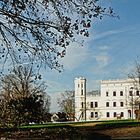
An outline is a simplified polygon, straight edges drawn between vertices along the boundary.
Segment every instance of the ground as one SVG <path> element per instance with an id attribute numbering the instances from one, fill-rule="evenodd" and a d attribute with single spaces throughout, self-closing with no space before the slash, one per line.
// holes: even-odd
<path id="1" fill-rule="evenodd" d="M 118 128 L 103 130 L 101 130 L 100 133 L 103 134 L 111 136 L 112 138 L 116 138 L 117 136 L 117 138 L 122 137 L 139 137 L 140 139 L 140 127 L 129 127 L 127 128 Z"/>
<path id="2" fill-rule="evenodd" d="M 137 138 L 140 140 L 140 122 L 136 121 L 125 121 L 124 119 L 124 121 L 98 122 L 88 122 L 68 123 L 58 123 L 54 124 L 54 123 L 36 125 L 36 124 L 28 126 L 22 127 L 22 129 L 13 129 L 15 128 L 7 129 L 1 129 L 0 137 L 9 138 L 18 138 L 16 139 L 25 138 L 31 138 L 31 139 L 35 138 L 39 138 L 47 140 L 58 140 L 59 137 L 61 140 L 65 140 L 67 138 L 75 138 L 75 137 L 84 139 L 85 137 L 86 139 L 87 140 L 93 140 L 93 137 L 95 140 L 95 137 L 100 140 L 105 140 L 105 138 L 109 140 L 112 139 L 128 138 L 132 140 L 131 138 Z"/>
<path id="3" fill-rule="evenodd" d="M 101 123 L 99 122 L 95 123 L 96 122 L 92 123 L 88 123 L 78 124 L 74 126 L 82 127 L 86 127 L 86 128 L 83 133 L 90 133 L 94 132 L 99 134 L 103 134 L 104 135 L 109 136 L 114 139 L 125 138 L 129 137 L 130 138 L 137 138 L 137 136 L 140 140 L 140 126 L 134 126 L 136 127 L 132 126 L 123 127 L 115 128 L 116 127 L 112 128 L 106 128 L 108 129 L 93 130 L 95 131 L 91 130 L 95 127 L 97 127 L 95 126 Z"/>

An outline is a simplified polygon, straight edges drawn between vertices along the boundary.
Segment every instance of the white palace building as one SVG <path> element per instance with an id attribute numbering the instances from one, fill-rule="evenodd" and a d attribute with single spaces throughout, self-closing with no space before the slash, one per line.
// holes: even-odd
<path id="1" fill-rule="evenodd" d="M 101 88 L 100 91 L 97 91 L 87 92 L 86 86 L 86 79 L 83 77 L 78 77 L 80 78 L 75 78 L 75 116 L 79 122 L 80 121 L 103 120 L 125 119 L 132 119 L 136 118 L 137 111 L 140 109 L 140 93 L 138 88 L 138 82 L 133 82 L 136 80 L 132 79 L 128 79 L 112 80 L 102 80 L 100 84 Z"/>

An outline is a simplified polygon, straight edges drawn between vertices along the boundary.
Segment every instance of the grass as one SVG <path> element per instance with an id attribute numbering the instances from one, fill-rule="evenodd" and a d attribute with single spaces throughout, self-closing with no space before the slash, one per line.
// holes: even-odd
<path id="1" fill-rule="evenodd" d="M 87 128 L 98 129 L 106 129 L 116 127 L 116 128 L 119 127 L 123 127 L 136 126 L 140 126 L 140 120 L 139 122 L 134 120 L 113 120 L 109 121 L 97 121 L 81 122 L 72 122 L 56 123 L 51 123 L 41 124 L 37 124 L 23 125 L 17 128 L 0 128 L 1 131 L 16 131 L 18 129 L 22 130 L 37 129 L 56 129 L 61 128 L 59 129 L 64 128 L 74 128 L 81 129 L 85 128 L 89 127 Z"/>
<path id="2" fill-rule="evenodd" d="M 96 127 L 102 129 L 100 128 L 104 129 L 107 128 L 105 129 L 113 128 L 126 127 L 136 126 L 140 126 L 140 122 L 139 121 L 129 120 L 123 120 L 121 121 L 113 121 L 100 123 L 96 125 Z"/>
<path id="3" fill-rule="evenodd" d="M 40 136 L 40 134 L 45 137 L 45 136 L 52 137 L 53 140 L 55 136 L 57 138 L 61 136 L 74 136 L 78 134 L 84 136 L 98 132 L 98 133 L 102 131 L 112 131 L 116 133 L 115 129 L 113 128 L 118 128 L 120 131 L 120 128 L 124 130 L 130 128 L 130 126 L 136 126 L 135 129 L 137 129 L 137 126 L 140 126 L 140 122 L 132 120 L 115 120 L 110 121 L 99 121 L 83 122 L 57 123 L 36 124 L 34 124 L 21 126 L 17 128 L 0 128 L 0 135 L 7 137 L 7 136 L 12 137 L 22 137 L 20 136 L 26 137 L 30 136 L 31 137 L 36 137 Z"/>
<path id="4" fill-rule="evenodd" d="M 36 129 L 43 128 L 61 128 L 76 127 L 85 127 L 86 124 L 86 127 L 104 128 L 116 127 L 120 127 L 135 126 L 140 126 L 140 122 L 133 120 L 112 120 L 110 121 L 98 121 L 82 122 L 72 122 L 68 123 L 70 122 L 66 123 L 54 123 L 38 124 L 25 125 L 18 127 L 21 129 L 32 129 L 32 128 Z M 95 126 L 91 126 L 91 124 L 95 124 Z"/>
<path id="5" fill-rule="evenodd" d="M 55 124 L 51 123 L 48 123 L 44 124 L 36 124 L 28 125 L 24 125 L 19 127 L 20 129 L 25 128 L 23 129 L 28 128 L 51 128 L 62 127 L 66 127 L 70 125 L 68 124 L 61 124 L 63 123 L 57 124 L 58 123 Z"/>

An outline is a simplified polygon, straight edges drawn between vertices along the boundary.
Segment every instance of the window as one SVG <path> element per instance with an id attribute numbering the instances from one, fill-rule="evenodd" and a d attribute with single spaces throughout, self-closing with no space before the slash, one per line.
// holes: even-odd
<path id="1" fill-rule="evenodd" d="M 116 111 L 115 113 L 114 111 L 114 117 L 118 116 L 117 115 Z"/>
<path id="2" fill-rule="evenodd" d="M 82 111 L 81 115 L 82 119 L 84 117 L 84 113 Z"/>
<path id="3" fill-rule="evenodd" d="M 83 88 L 81 91 L 81 95 L 83 95 Z"/>
<path id="4" fill-rule="evenodd" d="M 106 102 L 106 107 L 109 107 L 109 102 Z"/>
<path id="5" fill-rule="evenodd" d="M 98 112 L 95 112 L 95 118 L 99 117 L 98 116 Z"/>
<path id="6" fill-rule="evenodd" d="M 113 102 L 113 107 L 116 107 L 116 102 Z"/>
<path id="7" fill-rule="evenodd" d="M 110 117 L 110 113 L 108 111 L 106 114 L 106 117 Z"/>
<path id="8" fill-rule="evenodd" d="M 91 112 L 91 118 L 95 117 L 94 116 L 94 112 Z"/>
<path id="9" fill-rule="evenodd" d="M 95 107 L 98 107 L 98 102 L 95 102 Z"/>
<path id="10" fill-rule="evenodd" d="M 123 107 L 124 106 L 123 102 L 120 102 L 120 106 Z"/>
<path id="11" fill-rule="evenodd" d="M 138 90 L 137 92 L 136 90 L 136 96 L 139 96 L 140 95 Z"/>
<path id="12" fill-rule="evenodd" d="M 113 96 L 116 96 L 116 91 L 113 91 Z"/>
<path id="13" fill-rule="evenodd" d="M 106 92 L 106 96 L 109 96 L 109 92 Z"/>
<path id="14" fill-rule="evenodd" d="M 78 83 L 78 87 L 79 89 L 79 85 Z"/>
<path id="15" fill-rule="evenodd" d="M 123 91 L 120 91 L 120 96 L 123 96 Z"/>
<path id="16" fill-rule="evenodd" d="M 83 83 L 81 83 L 81 87 L 83 88 Z"/>
<path id="17" fill-rule="evenodd" d="M 132 96 L 133 92 L 132 94 L 132 91 L 129 91 L 129 96 Z"/>
<path id="18" fill-rule="evenodd" d="M 124 117 L 124 113 L 122 111 L 121 113 L 121 117 Z"/>
<path id="19" fill-rule="evenodd" d="M 81 108 L 85 107 L 84 106 L 84 103 L 82 101 L 81 103 Z"/>
<path id="20" fill-rule="evenodd" d="M 90 107 L 93 108 L 93 102 L 90 102 Z"/>

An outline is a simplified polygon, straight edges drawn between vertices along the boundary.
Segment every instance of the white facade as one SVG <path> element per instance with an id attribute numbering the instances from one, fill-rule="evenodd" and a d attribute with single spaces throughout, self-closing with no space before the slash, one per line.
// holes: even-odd
<path id="1" fill-rule="evenodd" d="M 75 117 L 79 120 L 88 120 L 86 121 L 95 120 L 108 120 L 112 119 L 112 120 L 120 118 L 123 119 L 134 119 L 136 115 L 135 114 L 135 110 L 139 109 L 139 105 L 136 106 L 134 102 L 135 102 L 140 99 L 139 98 L 139 91 L 134 83 L 134 80 L 130 79 L 122 80 L 111 80 L 101 81 L 101 87 L 100 92 L 95 91 L 90 93 L 86 91 L 86 79 L 82 77 L 80 77 L 75 79 Z"/>

